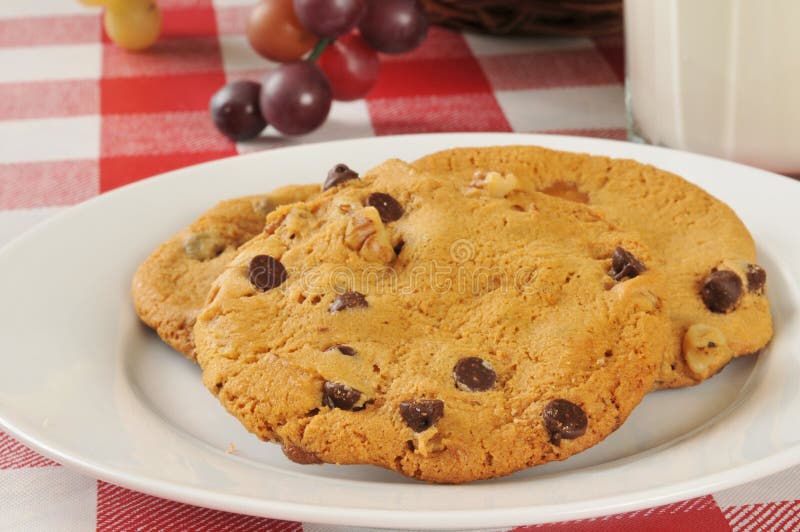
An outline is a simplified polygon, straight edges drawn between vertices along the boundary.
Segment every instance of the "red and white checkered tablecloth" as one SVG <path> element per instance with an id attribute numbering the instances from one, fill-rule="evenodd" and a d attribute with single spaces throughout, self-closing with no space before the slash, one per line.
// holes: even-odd
<path id="1" fill-rule="evenodd" d="M 100 13 L 70 0 L 0 1 L 0 245 L 57 211 L 111 189 L 171 169 L 239 153 L 293 143 L 400 133 L 463 131 L 555 132 L 625 139 L 622 44 L 620 39 L 529 39 L 505 40 L 433 29 L 424 46 L 408 55 L 383 58 L 381 80 L 366 100 L 335 104 L 326 125 L 311 135 L 291 140 L 268 134 L 252 143 L 234 145 L 215 131 L 206 112 L 210 95 L 228 80 L 259 77 L 270 65 L 251 51 L 243 35 L 244 17 L 254 0 L 158 0 L 164 14 L 162 39 L 149 53 L 129 54 L 110 44 L 102 31 Z M 215 511 L 155 498 L 80 475 L 37 454 L 0 431 L 0 530 L 99 530 L 162 529 L 324 531 L 344 528 L 272 520 Z M 800 470 L 799 466 L 749 484 L 682 502 L 642 511 L 582 521 L 513 529 L 517 530 L 800 530 Z"/>

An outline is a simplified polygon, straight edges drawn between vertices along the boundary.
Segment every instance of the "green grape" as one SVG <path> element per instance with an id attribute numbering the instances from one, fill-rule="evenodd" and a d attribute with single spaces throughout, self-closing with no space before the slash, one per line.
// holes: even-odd
<path id="1" fill-rule="evenodd" d="M 152 45 L 158 38 L 161 27 L 161 13 L 156 3 L 152 0 L 114 0 L 107 8 L 104 15 L 104 25 L 106 32 L 111 40 L 120 47 L 130 50 L 142 50 Z"/>

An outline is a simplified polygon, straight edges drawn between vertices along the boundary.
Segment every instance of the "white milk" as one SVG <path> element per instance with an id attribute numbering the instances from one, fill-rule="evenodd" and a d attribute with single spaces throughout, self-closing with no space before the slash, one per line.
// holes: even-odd
<path id="1" fill-rule="evenodd" d="M 634 134 L 651 143 L 714 155 L 782 172 L 800 172 L 800 0 L 625 0 L 625 20 L 629 122 Z"/>

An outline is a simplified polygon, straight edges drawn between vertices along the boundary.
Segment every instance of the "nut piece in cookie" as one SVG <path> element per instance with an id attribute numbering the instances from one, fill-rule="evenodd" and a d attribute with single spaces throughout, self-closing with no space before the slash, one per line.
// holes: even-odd
<path id="1" fill-rule="evenodd" d="M 504 174 L 492 171 L 487 174 L 485 180 L 487 191 L 491 197 L 497 198 L 501 198 L 505 197 L 517 188 L 518 184 L 516 176 L 512 173 Z"/>
<path id="2" fill-rule="evenodd" d="M 358 251 L 362 258 L 370 262 L 390 263 L 396 256 L 389 235 L 378 211 L 375 207 L 370 206 L 359 210 L 352 214 L 347 226 L 344 239 L 347 246 L 351 249 Z"/>
<path id="3" fill-rule="evenodd" d="M 183 241 L 183 248 L 187 255 L 193 259 L 201 261 L 205 261 L 220 255 L 231 242 L 223 236 L 215 232 L 204 231 L 202 232 L 189 234 Z"/>
<path id="4" fill-rule="evenodd" d="M 447 447 L 443 435 L 436 427 L 432 427 L 431 429 L 420 432 L 414 433 L 413 445 L 416 452 L 425 457 L 445 451 Z"/>
<path id="5" fill-rule="evenodd" d="M 475 172 L 474 179 L 471 184 L 475 187 L 485 189 L 489 196 L 495 198 L 503 198 L 519 188 L 519 182 L 516 176 L 512 173 L 502 173 L 495 171 L 484 172 L 479 170 Z"/>
<path id="6" fill-rule="evenodd" d="M 261 215 L 266 216 L 274 210 L 277 206 L 275 201 L 268 197 L 258 197 L 260 198 L 253 199 L 251 203 L 253 210 Z"/>
<path id="7" fill-rule="evenodd" d="M 707 379 L 721 369 L 732 357 L 724 334 L 717 328 L 701 323 L 690 325 L 685 334 L 682 343 L 684 357 L 688 367 L 698 379 Z"/>

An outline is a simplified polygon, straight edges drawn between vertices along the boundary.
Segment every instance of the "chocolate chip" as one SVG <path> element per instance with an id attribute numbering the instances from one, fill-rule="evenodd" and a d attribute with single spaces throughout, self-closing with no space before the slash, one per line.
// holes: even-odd
<path id="1" fill-rule="evenodd" d="M 764 269 L 758 265 L 754 264 L 748 264 L 746 272 L 748 290 L 751 292 L 762 293 L 766 282 L 766 273 Z"/>
<path id="2" fill-rule="evenodd" d="M 497 377 L 496 373 L 489 362 L 479 357 L 470 357 L 459 360 L 453 369 L 453 376 L 456 387 L 463 391 L 476 392 L 489 390 L 494 387 Z"/>
<path id="3" fill-rule="evenodd" d="M 356 356 L 357 353 L 355 349 L 347 345 L 335 345 L 330 347 L 325 351 L 337 351 L 343 355 L 348 356 Z"/>
<path id="4" fill-rule="evenodd" d="M 646 271 L 646 267 L 631 253 L 621 247 L 617 247 L 614 251 L 612 257 L 612 266 L 609 273 L 615 281 L 620 281 L 626 278 L 633 278 Z"/>
<path id="5" fill-rule="evenodd" d="M 395 253 L 395 255 L 399 255 L 404 247 L 405 243 L 402 239 L 393 249 Z"/>
<path id="6" fill-rule="evenodd" d="M 340 163 L 335 166 L 329 171 L 326 179 L 323 185 L 323 191 L 350 180 L 357 179 L 359 178 L 358 173 L 349 168 L 347 165 Z"/>
<path id="7" fill-rule="evenodd" d="M 357 406 L 363 394 L 360 391 L 345 384 L 326 381 L 323 386 L 323 404 L 331 408 L 337 408 L 345 410 L 360 410 L 364 408 L 363 405 Z"/>
<path id="8" fill-rule="evenodd" d="M 284 266 L 276 259 L 267 255 L 257 255 L 250 261 L 248 274 L 249 279 L 255 288 L 262 291 L 266 291 L 280 286 L 288 278 L 288 274 Z"/>
<path id="9" fill-rule="evenodd" d="M 366 200 L 366 205 L 373 207 L 379 212 L 381 219 L 384 223 L 395 221 L 402 217 L 404 213 L 404 209 L 400 203 L 388 194 L 382 193 L 371 193 Z"/>
<path id="10" fill-rule="evenodd" d="M 583 435 L 586 431 L 588 421 L 585 413 L 581 407 L 565 399 L 556 399 L 549 402 L 544 408 L 542 412 L 542 418 L 546 429 L 550 434 L 550 442 L 558 446 L 562 439 L 574 439 Z"/>
<path id="11" fill-rule="evenodd" d="M 440 400 L 430 399 L 422 399 L 408 402 L 403 402 L 399 403 L 399 411 L 402 418 L 410 428 L 416 432 L 423 432 L 435 424 L 444 414 L 444 402 Z"/>
<path id="12" fill-rule="evenodd" d="M 294 445 L 283 443 L 282 449 L 285 456 L 290 460 L 296 463 L 305 465 L 314 464 L 319 464 L 323 463 L 321 459 L 314 454 L 300 447 Z"/>
<path id="13" fill-rule="evenodd" d="M 717 270 L 708 275 L 703 281 L 701 292 L 701 296 L 707 308 L 713 312 L 720 313 L 726 313 L 732 310 L 738 302 L 742 294 L 742 280 L 735 272 L 727 270 Z"/>
<path id="14" fill-rule="evenodd" d="M 333 313 L 343 310 L 355 308 L 364 308 L 368 307 L 368 303 L 364 295 L 358 292 L 352 291 L 347 291 L 339 295 L 338 295 L 331 305 L 329 311 Z"/>

